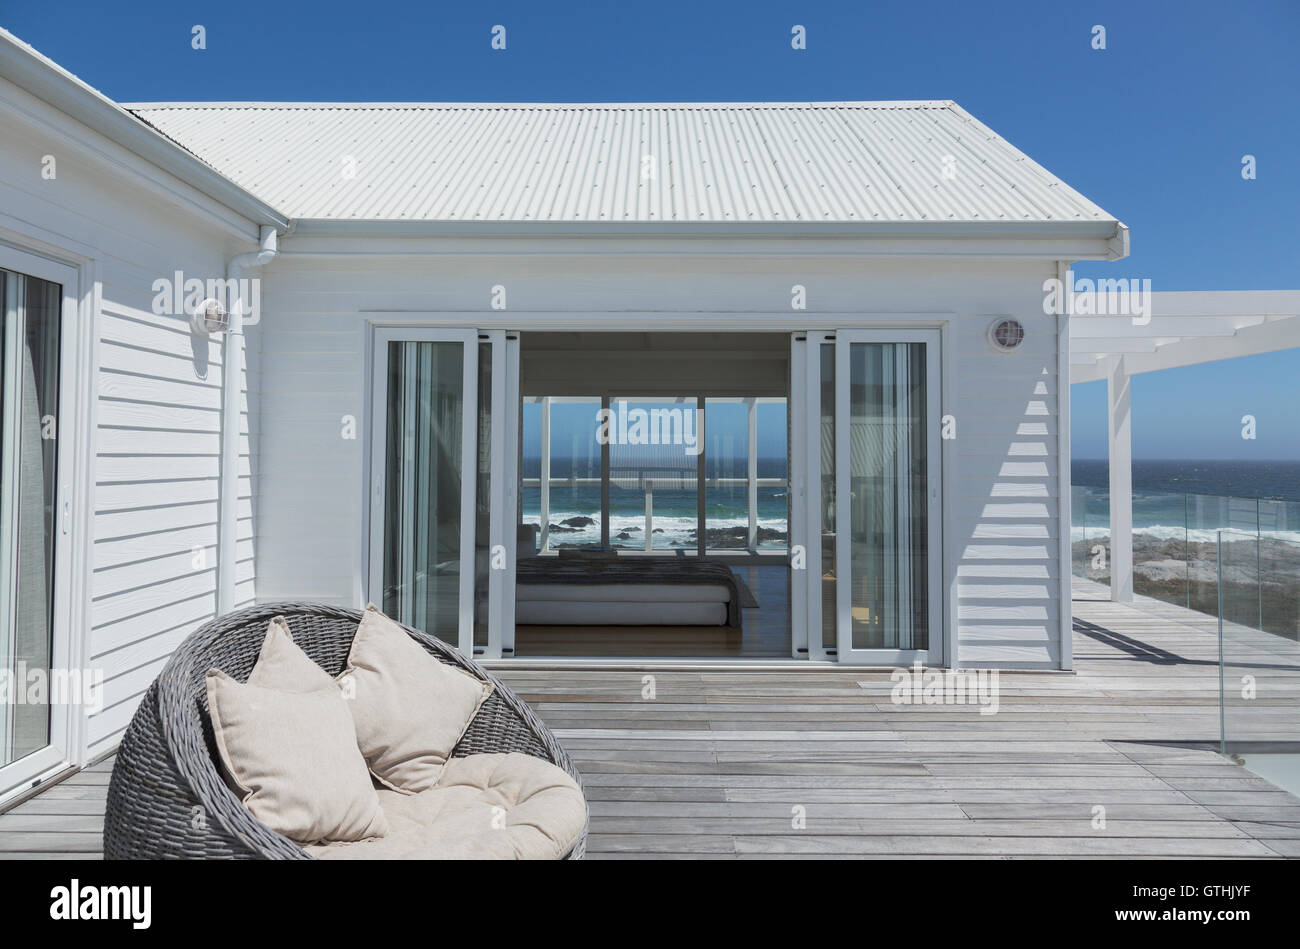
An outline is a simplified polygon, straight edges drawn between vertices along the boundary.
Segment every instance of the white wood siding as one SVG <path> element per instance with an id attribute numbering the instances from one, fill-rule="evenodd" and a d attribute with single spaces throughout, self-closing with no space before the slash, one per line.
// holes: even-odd
<path id="1" fill-rule="evenodd" d="M 103 710 L 87 716 L 83 751 L 91 757 L 115 745 L 144 693 L 178 643 L 215 612 L 218 474 L 222 348 L 220 341 L 194 336 L 183 317 L 153 313 L 153 282 L 180 270 L 188 277 L 223 277 L 228 256 L 253 247 L 257 228 L 9 84 L 0 82 L 0 111 L 6 119 L 6 134 L 0 137 L 0 239 L 31 247 L 31 242 L 93 262 L 97 363 L 95 449 L 91 597 L 85 656 L 105 677 Z M 255 597 L 249 439 L 246 433 L 241 444 L 239 601 L 250 604 Z M 57 178 L 41 178 L 42 159 L 54 155 Z"/>
<path id="2" fill-rule="evenodd" d="M 1053 264 L 988 260 L 936 261 L 706 257 L 674 258 L 509 257 L 478 254 L 356 258 L 306 254 L 352 249 L 317 239 L 297 242 L 289 236 L 264 285 L 262 323 L 249 332 L 260 370 L 252 386 L 259 392 L 256 493 L 259 600 L 304 599 L 351 605 L 362 599 L 363 447 L 366 443 L 365 323 L 377 311 L 443 314 L 477 311 L 477 326 L 528 330 L 541 313 L 672 311 L 734 321 L 736 330 L 825 327 L 828 312 L 859 315 L 834 319 L 842 327 L 934 321 L 936 313 L 951 313 L 952 391 L 941 409 L 957 418 L 957 440 L 945 443 L 945 464 L 953 465 L 944 583 L 957 585 L 951 594 L 960 665 L 1053 668 L 1059 665 L 1058 494 L 1056 445 L 1057 339 L 1055 319 L 1042 314 L 1042 282 L 1056 273 Z M 1023 348 L 1012 356 L 993 352 L 984 338 L 994 315 L 1017 315 L 1029 331 Z M 489 305 L 491 287 L 506 287 L 508 311 L 493 311 Z M 792 285 L 807 287 L 808 310 L 790 310 Z M 356 418 L 356 440 L 342 438 L 343 416 Z"/>
<path id="3" fill-rule="evenodd" d="M 1042 314 L 1041 282 L 1051 275 L 1044 270 L 1036 277 L 1037 303 L 960 320 L 958 334 L 960 403 L 956 415 L 958 430 L 955 442 L 958 470 L 956 507 L 959 664 L 966 667 L 1059 668 L 1060 660 L 1059 510 L 1056 316 Z M 1026 340 L 1014 354 L 994 353 L 985 339 L 988 327 L 998 312 L 1016 316 L 1026 326 Z"/>

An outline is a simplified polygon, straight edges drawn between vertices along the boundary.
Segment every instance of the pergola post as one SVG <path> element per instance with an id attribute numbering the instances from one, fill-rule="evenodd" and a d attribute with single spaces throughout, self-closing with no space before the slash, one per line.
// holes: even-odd
<path id="1" fill-rule="evenodd" d="M 1123 355 L 1112 357 L 1107 373 L 1109 448 L 1110 585 L 1112 601 L 1131 602 L 1133 595 L 1132 510 L 1132 470 L 1130 382 Z"/>

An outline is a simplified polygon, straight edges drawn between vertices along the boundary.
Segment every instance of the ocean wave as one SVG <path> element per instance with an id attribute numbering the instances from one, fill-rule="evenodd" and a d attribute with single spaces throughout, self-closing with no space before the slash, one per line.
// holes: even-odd
<path id="1" fill-rule="evenodd" d="M 599 511 L 551 511 L 548 518 L 551 525 L 563 527 L 564 521 L 574 518 L 592 518 L 597 522 L 580 527 L 550 531 L 550 546 L 598 544 L 601 539 L 601 529 L 598 518 Z M 694 534 L 698 525 L 697 516 L 655 515 L 653 519 L 655 549 L 691 547 L 695 544 Z M 630 534 L 620 542 L 625 545 L 635 541 L 637 546 L 644 544 L 645 517 L 613 513 L 610 518 L 610 538 L 618 543 L 620 533 Z M 748 527 L 748 517 L 710 518 L 705 523 L 709 531 Z M 788 531 L 787 518 L 761 517 L 756 521 L 759 528 L 784 534 Z M 535 509 L 523 512 L 523 522 L 536 524 L 540 522 L 539 512 Z M 774 545 L 766 541 L 759 546 L 767 547 Z"/>
<path id="2" fill-rule="evenodd" d="M 1160 541 L 1187 541 L 1193 543 L 1217 543 L 1219 528 L 1197 528 L 1189 529 L 1181 525 L 1148 525 L 1133 527 L 1134 538 L 1145 537 Z M 1300 531 L 1290 530 L 1264 530 L 1257 533 L 1260 539 L 1281 541 L 1300 545 Z M 1253 540 L 1257 534 L 1253 531 L 1231 530 L 1224 528 L 1224 541 L 1240 541 Z M 1087 526 L 1087 537 L 1091 539 L 1109 535 L 1109 526 L 1100 524 Z M 1080 541 L 1085 539 L 1084 528 L 1076 525 L 1071 528 L 1071 540 Z"/>

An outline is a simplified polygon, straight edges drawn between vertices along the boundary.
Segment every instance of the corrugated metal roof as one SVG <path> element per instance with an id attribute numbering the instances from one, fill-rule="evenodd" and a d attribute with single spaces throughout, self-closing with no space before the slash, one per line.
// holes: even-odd
<path id="1" fill-rule="evenodd" d="M 255 195 L 294 218 L 318 219 L 513 222 L 715 223 L 744 222 L 862 223 L 1109 222 L 1115 219 L 1020 152 L 951 101 L 656 104 L 421 104 L 161 103 L 126 107 Z"/>

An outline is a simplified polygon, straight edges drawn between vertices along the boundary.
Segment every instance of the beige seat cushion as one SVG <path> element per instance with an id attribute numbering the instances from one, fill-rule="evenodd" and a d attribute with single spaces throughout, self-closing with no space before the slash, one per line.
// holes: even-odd
<path id="1" fill-rule="evenodd" d="M 586 824 L 586 805 L 580 788 L 566 772 L 543 759 L 512 753 L 474 755 L 449 760 L 436 787 L 411 796 L 380 790 L 380 799 L 391 828 L 387 837 L 351 843 L 337 843 L 308 847 L 307 852 L 320 859 L 557 859 L 569 853 L 581 835 Z"/>
<path id="2" fill-rule="evenodd" d="M 259 657 L 245 685 L 216 668 L 206 674 L 210 719 L 227 780 L 257 821 L 300 843 L 328 840 L 355 841 L 388 833 L 388 823 L 360 752 L 349 708 L 334 681 L 294 644 L 282 617 L 272 620 Z"/>
<path id="3" fill-rule="evenodd" d="M 349 655 L 348 666 L 337 680 L 350 702 L 358 742 L 372 773 L 388 788 L 411 794 L 434 788 L 449 756 L 494 686 L 433 657 L 402 628 L 372 605 L 366 607 Z"/>

